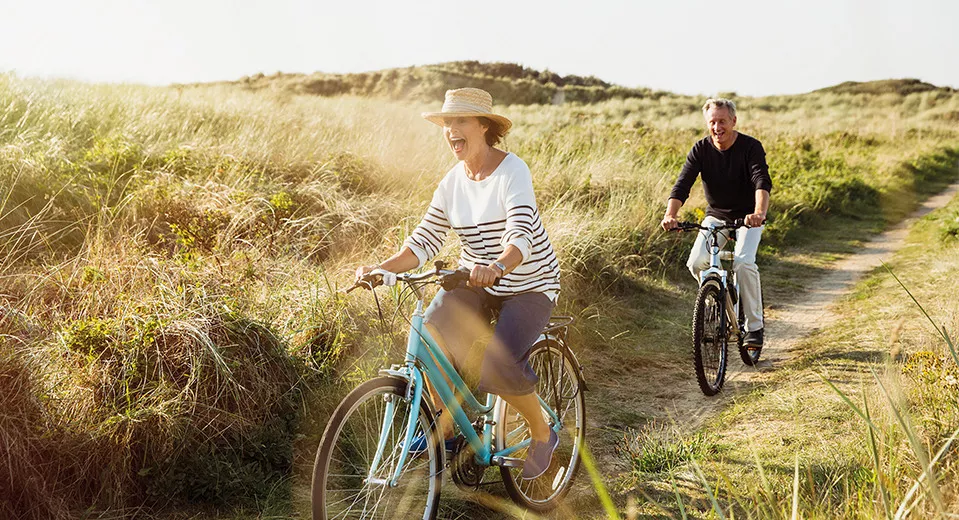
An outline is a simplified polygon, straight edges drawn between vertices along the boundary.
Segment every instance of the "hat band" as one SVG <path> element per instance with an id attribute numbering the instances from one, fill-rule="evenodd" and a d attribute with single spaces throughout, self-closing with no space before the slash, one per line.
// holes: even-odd
<path id="1" fill-rule="evenodd" d="M 453 113 L 458 112 L 473 112 L 487 114 L 491 114 L 490 108 L 488 108 L 468 103 L 464 103 L 452 101 L 444 103 L 442 108 L 442 112 L 449 112 Z"/>

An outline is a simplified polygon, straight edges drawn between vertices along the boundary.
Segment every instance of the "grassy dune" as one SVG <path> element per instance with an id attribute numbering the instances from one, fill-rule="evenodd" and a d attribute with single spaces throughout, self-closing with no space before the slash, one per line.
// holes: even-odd
<path id="1" fill-rule="evenodd" d="M 226 85 L 177 89 L 26 80 L 0 75 L 0 274 L 0 517 L 65 518 L 98 513 L 166 516 L 171 506 L 293 513 L 299 502 L 296 493 L 327 415 L 342 393 L 396 355 L 403 321 L 380 322 L 371 296 L 343 297 L 335 291 L 348 283 L 353 266 L 393 253 L 422 214 L 434 187 L 452 161 L 437 129 L 417 115 L 439 103 L 365 98 L 300 96 L 285 90 L 251 91 Z M 603 360 L 659 363 L 678 377 L 689 377 L 685 356 L 676 354 L 688 317 L 668 314 L 687 307 L 688 282 L 677 267 L 689 244 L 657 230 L 665 197 L 692 142 L 703 134 L 698 98 L 658 95 L 587 104 L 502 106 L 517 123 L 506 144 L 531 166 L 544 221 L 561 256 L 564 287 L 561 309 L 579 318 L 573 340 L 586 363 L 601 368 Z M 740 129 L 765 142 L 776 189 L 763 254 L 770 269 L 786 262 L 811 268 L 780 284 L 803 284 L 820 264 L 907 213 L 922 198 L 954 178 L 959 149 L 959 95 L 939 90 L 908 94 L 818 93 L 801 96 L 740 99 Z M 617 396 L 599 379 L 589 404 L 599 425 L 612 420 Z M 604 457 L 623 457 L 599 434 L 592 449 Z M 700 194 L 683 210 L 693 219 L 704 205 Z"/>
<path id="2" fill-rule="evenodd" d="M 484 63 L 473 61 L 459 61 L 362 73 L 340 74 L 315 73 L 311 74 L 286 74 L 279 72 L 269 76 L 262 74 L 245 77 L 235 82 L 224 82 L 250 91 L 277 90 L 317 96 L 376 96 L 394 99 L 409 99 L 430 102 L 441 98 L 447 89 L 468 86 L 486 89 L 502 104 L 547 104 L 561 100 L 584 103 L 597 102 L 615 98 L 664 97 L 669 93 L 642 88 L 629 88 L 611 84 L 594 77 L 564 76 L 548 71 L 535 70 L 513 63 Z"/>

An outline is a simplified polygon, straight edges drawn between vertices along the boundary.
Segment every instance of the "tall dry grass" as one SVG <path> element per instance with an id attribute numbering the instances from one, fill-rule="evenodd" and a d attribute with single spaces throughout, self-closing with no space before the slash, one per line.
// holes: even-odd
<path id="1" fill-rule="evenodd" d="M 436 183 L 452 163 L 438 130 L 417 115 L 439 104 L 346 97 L 323 98 L 229 88 L 155 88 L 28 80 L 5 74 L 0 80 L 0 295 L 4 415 L 2 513 L 24 518 L 66 518 L 87 511 L 155 511 L 180 502 L 235 504 L 287 497 L 297 455 L 305 458 L 337 393 L 387 360 L 396 346 L 367 298 L 345 300 L 334 291 L 346 283 L 352 266 L 392 254 L 419 219 Z M 658 96 L 583 105 L 502 107 L 517 123 L 506 145 L 531 165 L 544 220 L 563 263 L 565 310 L 595 317 L 574 333 L 587 346 L 629 325 L 620 296 L 672 270 L 684 247 L 657 230 L 664 199 L 689 146 L 702 134 L 697 98 Z M 795 231 L 812 223 L 826 229 L 839 217 L 854 217 L 878 224 L 901 217 L 919 197 L 941 185 L 955 159 L 956 130 L 949 119 L 958 99 L 917 94 L 896 98 L 824 95 L 741 100 L 741 128 L 766 142 L 776 187 L 768 243 L 786 249 L 806 234 Z M 692 217 L 703 199 L 694 197 L 687 210 Z"/>

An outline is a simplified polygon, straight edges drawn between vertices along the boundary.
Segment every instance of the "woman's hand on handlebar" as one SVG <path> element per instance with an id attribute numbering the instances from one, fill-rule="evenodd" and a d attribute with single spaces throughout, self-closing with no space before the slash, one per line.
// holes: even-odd
<path id="1" fill-rule="evenodd" d="M 487 266 L 475 265 L 470 274 L 470 278 L 469 282 L 472 287 L 490 287 L 494 285 L 500 273 L 497 271 Z"/>
<path id="2" fill-rule="evenodd" d="M 365 266 L 360 266 L 356 268 L 355 274 L 355 278 L 354 283 L 360 282 L 366 274 L 373 270 L 379 267 L 376 265 L 363 265 Z"/>
<path id="3" fill-rule="evenodd" d="M 358 283 L 366 274 L 375 269 L 381 269 L 393 273 L 403 273 L 417 267 L 420 263 L 418 258 L 409 247 L 405 246 L 398 253 L 377 265 L 367 265 L 358 267 L 355 272 L 355 279 Z"/>

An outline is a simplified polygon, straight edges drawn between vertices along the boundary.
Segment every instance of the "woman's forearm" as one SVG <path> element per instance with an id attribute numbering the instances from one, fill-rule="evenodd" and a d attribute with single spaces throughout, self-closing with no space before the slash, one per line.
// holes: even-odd
<path id="1" fill-rule="evenodd" d="M 506 266 L 506 271 L 504 275 L 510 272 L 523 263 L 523 256 L 521 251 L 515 245 L 509 244 L 505 249 L 503 253 L 498 257 L 496 261 L 501 263 Z"/>
<path id="2" fill-rule="evenodd" d="M 419 259 L 410 248 L 404 246 L 400 251 L 392 256 L 384 262 L 380 263 L 378 267 L 387 271 L 394 273 L 402 273 L 415 268 L 419 265 Z"/>

